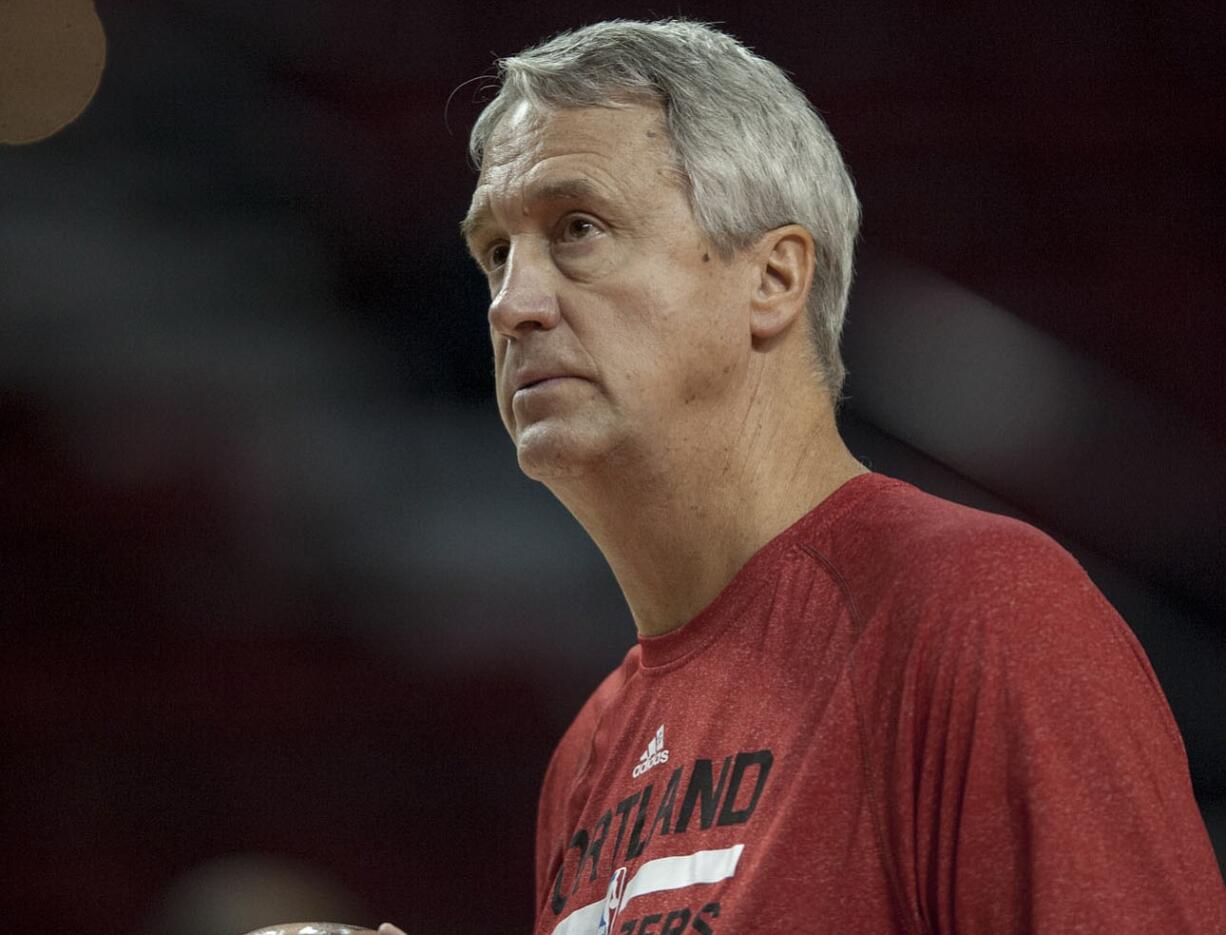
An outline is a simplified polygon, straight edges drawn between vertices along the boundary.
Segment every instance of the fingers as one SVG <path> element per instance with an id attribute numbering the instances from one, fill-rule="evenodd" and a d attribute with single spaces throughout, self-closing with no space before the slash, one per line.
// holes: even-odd
<path id="1" fill-rule="evenodd" d="M 378 929 L 378 935 L 407 935 L 404 932 L 395 926 L 389 923 L 382 923 Z"/>

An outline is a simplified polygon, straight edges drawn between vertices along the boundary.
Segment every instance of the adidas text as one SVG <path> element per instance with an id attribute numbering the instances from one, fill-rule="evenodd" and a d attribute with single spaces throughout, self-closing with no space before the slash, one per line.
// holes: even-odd
<path id="1" fill-rule="evenodd" d="M 650 740 L 646 749 L 640 757 L 639 761 L 632 771 L 632 777 L 638 778 L 654 766 L 668 762 L 668 751 L 665 747 L 665 728 L 662 724 Z"/>
<path id="2" fill-rule="evenodd" d="M 634 778 L 638 778 L 651 768 L 657 765 L 668 762 L 669 754 L 667 750 L 661 750 L 644 761 L 640 761 L 633 769 L 632 774 Z"/>

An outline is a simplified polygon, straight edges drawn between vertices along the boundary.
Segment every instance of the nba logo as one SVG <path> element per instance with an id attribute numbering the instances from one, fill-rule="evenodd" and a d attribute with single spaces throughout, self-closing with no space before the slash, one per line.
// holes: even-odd
<path id="1" fill-rule="evenodd" d="M 610 935 L 619 914 L 624 894 L 627 871 L 624 865 L 614 873 L 610 881 L 607 889 L 598 929 L 598 935 Z"/>

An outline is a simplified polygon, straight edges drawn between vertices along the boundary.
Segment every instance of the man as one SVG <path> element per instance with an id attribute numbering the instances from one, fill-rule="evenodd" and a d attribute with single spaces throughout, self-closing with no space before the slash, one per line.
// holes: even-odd
<path id="1" fill-rule="evenodd" d="M 692 22 L 607 22 L 566 34 L 501 63 L 502 88 L 474 126 L 471 149 L 481 171 L 463 233 L 488 282 L 498 405 L 524 472 L 546 484 L 586 528 L 608 559 L 633 614 L 639 642 L 584 706 L 555 753 L 541 790 L 536 875 L 536 933 L 827 932 L 1224 932 L 1226 897 L 1190 788 L 1182 742 L 1138 643 L 1071 557 L 1035 528 L 939 500 L 862 467 L 842 444 L 833 418 L 844 375 L 838 345 L 851 275 L 859 205 L 833 139 L 804 97 L 776 68 L 722 33 Z"/>

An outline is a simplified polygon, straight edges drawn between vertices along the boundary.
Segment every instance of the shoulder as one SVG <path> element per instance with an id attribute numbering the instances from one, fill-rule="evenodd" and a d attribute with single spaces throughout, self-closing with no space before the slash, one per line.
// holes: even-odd
<path id="1" fill-rule="evenodd" d="M 1135 703 L 1157 717 L 1163 731 L 1174 740 L 1178 735 L 1149 662 L 1135 636 L 1071 554 L 1043 531 L 1017 519 L 981 511 L 929 495 L 903 482 L 886 479 L 831 539 L 828 560 L 841 580 L 860 633 L 857 667 L 881 689 L 883 685 L 911 684 L 923 698 L 941 686 L 991 683 L 1010 695 L 1073 699 L 1096 695 L 1106 698 L 1125 689 Z"/>
<path id="2" fill-rule="evenodd" d="M 1020 550 L 1032 555 L 1065 553 L 1048 535 L 1021 520 L 971 507 L 929 494 L 903 481 L 876 474 L 874 482 L 832 528 L 831 545 L 844 561 L 872 557 L 889 562 L 893 569 L 939 573 L 943 567 L 956 570 L 963 562 L 997 558 L 1003 549 L 1012 554 Z"/>
<path id="3" fill-rule="evenodd" d="M 864 617 L 878 617 L 882 611 L 892 611 L 889 616 L 906 620 L 927 609 L 946 618 L 969 614 L 977 616 L 1018 608 L 1019 603 L 1042 602 L 1056 595 L 1094 602 L 1102 599 L 1076 560 L 1046 533 L 1020 520 L 968 507 L 926 493 L 902 481 L 881 477 L 870 492 L 830 530 L 822 555 Z"/>

